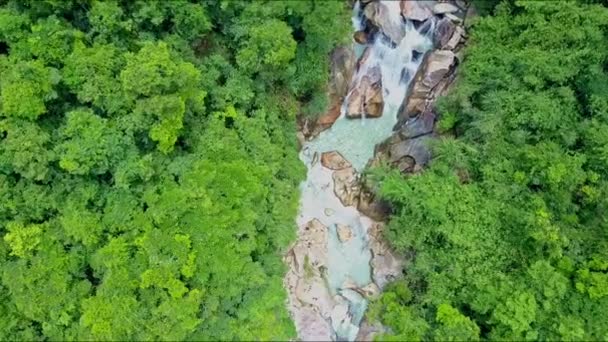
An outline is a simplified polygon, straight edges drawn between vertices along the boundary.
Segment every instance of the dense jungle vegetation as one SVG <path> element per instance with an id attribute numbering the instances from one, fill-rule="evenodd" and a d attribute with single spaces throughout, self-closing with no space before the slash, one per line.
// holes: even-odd
<path id="1" fill-rule="evenodd" d="M 287 313 L 282 279 L 285 271 L 280 255 L 295 235 L 298 187 L 305 169 L 297 157 L 295 113 L 323 106 L 328 72 L 328 53 L 338 41 L 350 38 L 350 12 L 343 2 L 297 1 L 190 1 L 0 0 L 0 340 L 260 340 L 294 338 L 296 333 Z"/>
<path id="2" fill-rule="evenodd" d="M 380 339 L 393 340 L 588 340 L 608 340 L 608 7 L 592 1 L 507 1 L 498 5 L 491 16 L 480 18 L 474 25 L 456 86 L 439 107 L 443 137 L 435 147 L 436 156 L 427 172 L 406 178 L 391 172 L 382 174 L 382 192 L 394 205 L 395 210 L 387 237 L 397 249 L 411 256 L 404 279 L 393 284 L 371 308 L 369 318 L 383 321 L 391 330 Z"/>

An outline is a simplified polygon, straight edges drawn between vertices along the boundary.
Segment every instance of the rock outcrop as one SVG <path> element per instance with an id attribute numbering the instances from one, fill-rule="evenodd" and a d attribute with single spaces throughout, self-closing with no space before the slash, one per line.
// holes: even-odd
<path id="1" fill-rule="evenodd" d="M 299 122 L 300 130 L 307 140 L 314 137 L 324 130 L 328 129 L 341 116 L 341 107 L 348 92 L 352 79 L 356 63 L 356 58 L 352 47 L 341 46 L 334 49 L 331 54 L 330 58 L 331 62 L 331 72 L 327 94 L 330 102 L 327 111 L 315 120 L 304 119 Z"/>
<path id="2" fill-rule="evenodd" d="M 359 182 L 355 171 L 352 167 L 350 168 L 343 169 L 334 172 L 332 176 L 334 183 L 334 193 L 340 200 L 344 206 L 356 206 L 360 192 Z"/>
<path id="3" fill-rule="evenodd" d="M 285 285 L 291 295 L 296 297 L 292 299 L 292 304 L 298 307 L 297 314 L 294 318 L 300 330 L 298 335 L 305 340 L 325 339 L 333 334 L 332 329 L 327 320 L 335 304 L 324 279 L 328 261 L 327 250 L 328 228 L 315 218 L 301 228 L 299 240 L 287 253 L 285 260 L 289 266 L 289 271 L 285 279 Z"/>
<path id="4" fill-rule="evenodd" d="M 409 118 L 416 117 L 425 111 L 434 100 L 434 96 L 436 93 L 435 88 L 440 82 L 452 69 L 455 63 L 455 53 L 449 50 L 435 50 L 425 56 L 422 66 L 410 84 L 407 95 L 399 111 L 398 116 L 399 125 L 403 124 Z"/>
<path id="5" fill-rule="evenodd" d="M 354 84 L 347 98 L 346 111 L 345 115 L 349 118 L 373 117 L 381 117 L 384 107 L 384 103 L 382 91 L 382 86 L 381 73 L 379 67 L 375 66 L 368 69 L 366 73 L 361 76 Z M 361 57 L 366 59 L 366 53 Z"/>
<path id="6" fill-rule="evenodd" d="M 345 159 L 339 152 L 335 151 L 326 152 L 322 153 L 321 158 L 321 162 L 323 166 L 329 169 L 334 170 L 341 170 L 346 168 L 350 168 L 352 166 L 350 162 Z"/>

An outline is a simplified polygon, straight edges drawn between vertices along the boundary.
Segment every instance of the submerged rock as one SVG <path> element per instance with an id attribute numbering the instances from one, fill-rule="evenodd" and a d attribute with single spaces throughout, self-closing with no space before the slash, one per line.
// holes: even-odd
<path id="1" fill-rule="evenodd" d="M 450 71 L 455 62 L 455 55 L 452 51 L 446 50 L 436 50 L 426 55 L 422 66 L 410 84 L 408 91 L 408 95 L 406 96 L 398 114 L 399 123 L 405 122 L 408 118 L 417 116 L 425 111 L 428 106 L 428 101 L 433 98 L 433 90 L 439 83 Z"/>
<path id="2" fill-rule="evenodd" d="M 346 160 L 339 152 L 335 151 L 326 152 L 322 153 L 321 158 L 321 162 L 323 166 L 332 170 L 339 170 L 352 167 L 351 163 Z"/>

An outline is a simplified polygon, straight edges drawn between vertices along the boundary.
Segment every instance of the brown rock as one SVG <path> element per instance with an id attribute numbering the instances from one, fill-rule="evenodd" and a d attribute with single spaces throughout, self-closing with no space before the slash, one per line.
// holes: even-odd
<path id="1" fill-rule="evenodd" d="M 431 89 L 438 84 L 441 79 L 448 73 L 455 60 L 455 56 L 452 51 L 442 50 L 438 50 L 432 52 L 429 57 L 425 70 L 424 77 L 422 81 L 426 87 Z"/>
<path id="2" fill-rule="evenodd" d="M 356 42 L 363 45 L 368 43 L 368 34 L 363 31 L 358 31 L 354 33 L 353 37 Z"/>
<path id="3" fill-rule="evenodd" d="M 415 117 L 426 111 L 430 100 L 434 99 L 433 91 L 435 87 L 450 71 L 455 61 L 455 55 L 452 51 L 446 50 L 436 50 L 424 56 L 422 64 L 413 80 L 410 84 L 408 90 L 408 95 L 406 96 L 398 114 L 398 120 L 399 124 L 404 123 L 408 118 Z"/>
<path id="4" fill-rule="evenodd" d="M 336 224 L 336 228 L 338 237 L 341 242 L 347 242 L 351 240 L 353 236 L 353 233 L 351 227 L 344 225 L 340 224 Z"/>
<path id="5" fill-rule="evenodd" d="M 335 151 L 326 152 L 322 153 L 321 158 L 321 162 L 323 166 L 332 170 L 339 170 L 352 167 L 352 166 L 339 152 Z"/>
<path id="6" fill-rule="evenodd" d="M 341 105 L 340 104 L 336 102 L 336 104 L 333 104 L 325 114 L 320 117 L 319 118 L 317 122 L 320 125 L 329 125 L 331 126 L 340 116 L 340 109 Z"/>
<path id="7" fill-rule="evenodd" d="M 456 30 L 456 26 L 450 19 L 446 18 L 442 18 L 437 24 L 434 34 L 434 45 L 440 49 L 443 49 L 454 34 L 455 30 Z"/>
<path id="8" fill-rule="evenodd" d="M 367 73 L 360 78 L 359 82 L 354 84 L 352 89 L 348 96 L 345 114 L 347 118 L 360 118 L 364 115 L 368 117 L 376 118 L 381 116 L 384 108 L 384 103 L 382 91 L 381 72 L 379 67 L 372 67 L 367 70 Z"/>
<path id="9" fill-rule="evenodd" d="M 351 206 L 356 205 L 360 190 L 358 183 L 356 174 L 353 168 L 347 168 L 341 170 L 335 171 L 332 176 L 334 183 L 334 193 L 340 200 L 344 206 Z"/>
<path id="10" fill-rule="evenodd" d="M 449 40 L 443 47 L 445 49 L 450 50 L 454 50 L 457 46 L 463 39 L 464 35 L 464 31 L 461 26 L 456 26 L 456 28 L 452 36 Z"/>

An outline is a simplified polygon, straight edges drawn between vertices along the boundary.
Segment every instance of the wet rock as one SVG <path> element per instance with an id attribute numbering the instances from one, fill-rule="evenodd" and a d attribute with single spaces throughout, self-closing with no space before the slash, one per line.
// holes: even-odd
<path id="1" fill-rule="evenodd" d="M 433 41 L 435 46 L 439 48 L 439 49 L 443 49 L 447 44 L 453 36 L 456 29 L 456 25 L 448 18 L 442 18 L 437 24 L 434 34 Z"/>
<path id="2" fill-rule="evenodd" d="M 322 153 L 321 158 L 321 162 L 323 166 L 332 170 L 340 170 L 352 167 L 351 163 L 346 160 L 339 152 L 335 151 L 326 152 Z"/>
<path id="3" fill-rule="evenodd" d="M 397 44 L 404 38 L 405 34 L 400 17 L 400 16 L 389 13 L 392 9 L 383 3 L 379 2 L 373 2 L 364 7 L 363 12 L 371 24 L 376 27 L 393 42 Z"/>
<path id="4" fill-rule="evenodd" d="M 412 0 L 402 0 L 400 4 L 401 13 L 404 18 L 409 20 L 424 21 L 430 18 L 433 14 L 431 10 L 421 2 Z"/>
<path id="5" fill-rule="evenodd" d="M 336 224 L 336 228 L 338 237 L 341 242 L 347 242 L 351 240 L 353 236 L 353 233 L 351 227 L 344 225 L 340 224 Z"/>
<path id="6" fill-rule="evenodd" d="M 433 88 L 450 72 L 455 60 L 455 56 L 453 52 L 448 50 L 436 50 L 426 55 L 418 72 L 410 84 L 408 91 L 408 95 L 406 96 L 398 114 L 398 121 L 401 123 L 405 122 L 408 118 L 417 116 L 424 112 L 428 108 L 429 100 L 432 100 Z"/>
<path id="7" fill-rule="evenodd" d="M 346 109 L 346 116 L 349 118 L 360 118 L 364 115 L 367 117 L 380 117 L 384 108 L 384 103 L 382 91 L 381 72 L 379 67 L 373 67 L 368 69 L 367 73 L 360 78 L 359 82 L 355 84 L 348 97 Z"/>
<path id="8" fill-rule="evenodd" d="M 334 210 L 330 208 L 326 208 L 325 210 L 324 208 L 324 213 L 326 216 L 330 216 L 334 214 L 335 212 Z"/>
<path id="9" fill-rule="evenodd" d="M 344 206 L 351 206 L 356 205 L 360 190 L 356 174 L 353 168 L 347 168 L 341 170 L 335 171 L 332 176 L 334 183 L 334 192 Z"/>
<path id="10" fill-rule="evenodd" d="M 441 14 L 454 13 L 459 11 L 459 8 L 449 3 L 444 2 L 442 3 L 437 3 L 433 8 L 433 13 L 437 14 Z"/>
<path id="11" fill-rule="evenodd" d="M 354 33 L 353 38 L 358 44 L 362 44 L 364 45 L 368 43 L 369 39 L 368 40 L 368 35 L 366 32 L 362 31 L 358 31 Z"/>
<path id="12" fill-rule="evenodd" d="M 449 71 L 454 62 L 455 56 L 452 51 L 442 50 L 438 50 L 431 53 L 428 60 L 428 63 L 424 69 L 424 76 L 421 82 L 428 88 L 432 88 L 439 83 L 439 82 Z"/>

